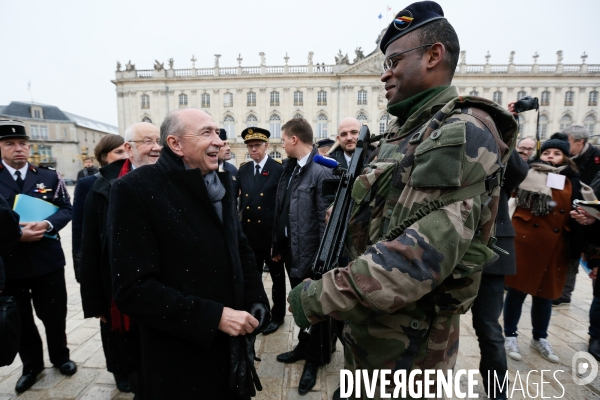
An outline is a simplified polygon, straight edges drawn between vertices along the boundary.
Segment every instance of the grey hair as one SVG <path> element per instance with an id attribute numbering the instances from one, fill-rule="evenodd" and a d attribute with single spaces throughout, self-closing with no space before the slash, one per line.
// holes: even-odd
<path id="1" fill-rule="evenodd" d="M 521 139 L 517 142 L 517 146 L 519 146 L 523 141 L 528 139 L 534 141 L 535 143 L 535 139 L 531 137 L 526 137 Z"/>
<path id="2" fill-rule="evenodd" d="M 124 141 L 127 142 L 131 142 L 134 138 L 135 132 L 131 125 L 130 127 L 129 127 L 125 130 L 124 137 Z"/>
<path id="3" fill-rule="evenodd" d="M 184 133 L 185 129 L 185 124 L 180 121 L 178 114 L 180 110 L 176 110 L 168 113 L 162 123 L 160 127 L 160 144 L 165 147 L 167 144 L 166 140 L 169 135 L 180 136 Z"/>
<path id="4" fill-rule="evenodd" d="M 563 129 L 563 130 L 560 132 L 568 135 L 574 140 L 583 140 L 585 144 L 588 140 L 590 136 L 588 129 L 583 126 L 577 125 L 572 125 Z"/>

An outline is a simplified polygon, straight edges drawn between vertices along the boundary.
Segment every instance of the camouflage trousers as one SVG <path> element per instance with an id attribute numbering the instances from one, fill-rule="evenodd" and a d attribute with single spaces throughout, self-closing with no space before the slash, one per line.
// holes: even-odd
<path id="1" fill-rule="evenodd" d="M 406 377 L 414 369 L 439 369 L 446 371 L 454 368 L 458 352 L 460 325 L 460 314 L 450 315 L 443 315 L 435 314 L 427 331 L 420 337 L 407 335 L 402 332 L 376 322 L 365 324 L 346 323 L 344 330 L 345 345 L 344 350 L 345 364 L 344 368 L 348 370 L 354 375 L 356 370 L 367 370 L 369 375 L 373 377 L 373 370 L 389 369 L 393 372 L 399 370 L 406 370 Z M 368 397 L 365 390 L 365 384 L 361 380 L 361 396 L 349 398 L 372 399 L 380 399 L 381 390 L 378 380 L 374 397 Z M 393 378 L 390 384 L 386 386 L 388 393 L 392 394 L 394 389 Z M 406 397 L 391 397 L 395 399 L 414 399 L 407 393 Z M 436 393 L 436 388 L 430 388 L 431 393 Z M 436 399 L 445 399 L 442 395 Z"/>

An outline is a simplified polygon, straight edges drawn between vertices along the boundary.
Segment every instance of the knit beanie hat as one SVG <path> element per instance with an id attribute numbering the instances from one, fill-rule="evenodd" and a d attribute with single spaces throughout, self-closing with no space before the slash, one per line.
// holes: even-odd
<path id="1" fill-rule="evenodd" d="M 561 133 L 556 133 L 551 136 L 549 140 L 545 141 L 541 146 L 541 152 L 543 153 L 546 149 L 553 148 L 559 149 L 563 152 L 566 157 L 570 157 L 570 145 L 568 139 L 568 135 Z"/>

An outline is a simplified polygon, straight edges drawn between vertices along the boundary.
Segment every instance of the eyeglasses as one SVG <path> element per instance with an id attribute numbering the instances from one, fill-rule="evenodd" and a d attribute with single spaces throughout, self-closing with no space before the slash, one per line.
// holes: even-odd
<path id="1" fill-rule="evenodd" d="M 425 47 L 430 47 L 434 45 L 435 44 L 425 44 L 420 46 L 398 53 L 394 53 L 387 57 L 386 58 L 383 63 L 382 70 L 383 68 L 383 73 L 387 72 L 389 69 L 393 68 L 398 60 L 398 57 L 413 50 Z"/>
<path id="2" fill-rule="evenodd" d="M 154 140 L 150 139 L 145 139 L 143 140 L 135 140 L 129 141 L 127 142 L 134 143 L 141 143 L 146 146 L 154 146 L 155 144 L 159 146 L 160 147 L 162 147 L 158 139 Z"/>
<path id="3" fill-rule="evenodd" d="M 260 149 L 262 147 L 264 143 L 259 143 L 261 144 L 252 144 L 254 145 L 248 144 L 246 145 L 247 149 L 251 150 L 254 149 Z"/>
<path id="4" fill-rule="evenodd" d="M 533 148 L 527 147 L 517 147 L 517 149 L 523 151 L 528 152 L 532 152 L 536 149 Z"/>

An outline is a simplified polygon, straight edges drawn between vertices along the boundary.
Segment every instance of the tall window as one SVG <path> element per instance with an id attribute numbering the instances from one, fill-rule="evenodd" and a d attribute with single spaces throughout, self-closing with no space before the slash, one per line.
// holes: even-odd
<path id="1" fill-rule="evenodd" d="M 254 92 L 248 92 L 247 95 L 247 106 L 251 107 L 252 106 L 256 106 L 256 93 Z"/>
<path id="2" fill-rule="evenodd" d="M 474 90 L 470 92 L 469 95 L 472 96 L 477 96 L 479 95 L 478 91 Z"/>
<path id="3" fill-rule="evenodd" d="M 233 117 L 234 116 L 228 115 L 224 117 L 224 130 L 225 128 L 227 134 L 227 138 L 230 139 L 235 138 L 235 121 Z"/>
<path id="4" fill-rule="evenodd" d="M 201 107 L 206 108 L 210 108 L 210 94 L 206 93 L 203 93 L 201 96 Z"/>
<path id="5" fill-rule="evenodd" d="M 588 106 L 597 106 L 598 104 L 598 92 L 596 91 L 591 91 L 589 94 L 588 102 Z"/>
<path id="6" fill-rule="evenodd" d="M 519 91 L 517 95 L 517 100 L 523 99 L 522 98 L 527 96 L 527 95 L 526 91 Z"/>
<path id="7" fill-rule="evenodd" d="M 231 93 L 225 93 L 224 96 L 224 107 L 232 107 L 233 105 L 233 94 Z"/>
<path id="8" fill-rule="evenodd" d="M 588 115 L 584 120 L 584 127 L 588 130 L 590 134 L 594 134 L 594 131 L 596 122 L 596 118 L 592 115 Z"/>
<path id="9" fill-rule="evenodd" d="M 567 91 L 565 94 L 565 106 L 573 106 L 574 91 Z"/>
<path id="10" fill-rule="evenodd" d="M 361 124 L 367 122 L 368 119 L 366 115 L 362 113 L 358 115 L 357 118 L 361 123 Z"/>
<path id="11" fill-rule="evenodd" d="M 326 115 L 324 114 L 319 114 L 317 118 L 317 138 L 325 138 L 327 137 L 328 127 L 328 120 Z"/>
<path id="12" fill-rule="evenodd" d="M 358 99 L 357 104 L 360 105 L 367 105 L 367 91 L 363 90 L 359 90 L 361 91 L 358 91 Z"/>
<path id="13" fill-rule="evenodd" d="M 269 125 L 270 129 L 269 129 L 272 138 L 281 138 L 281 120 L 279 116 L 275 114 L 274 114 L 270 117 L 269 121 Z"/>
<path id="14" fill-rule="evenodd" d="M 150 107 L 150 98 L 149 96 L 144 94 L 144 95 L 141 96 L 141 108 L 144 109 L 149 109 Z"/>
<path id="15" fill-rule="evenodd" d="M 270 105 L 273 106 L 279 106 L 280 104 L 279 92 L 275 91 L 274 91 L 270 93 Z"/>
<path id="16" fill-rule="evenodd" d="M 30 125 L 31 137 L 33 139 L 39 139 L 39 127 L 36 125 Z M 86 139 L 87 141 L 87 136 Z"/>
<path id="17" fill-rule="evenodd" d="M 301 91 L 295 91 L 294 94 L 294 106 L 303 106 L 303 92 Z"/>
<path id="18" fill-rule="evenodd" d="M 277 159 L 281 160 L 282 156 L 281 158 L 281 153 L 278 152 L 278 151 L 274 151 L 270 153 L 269 152 L 269 156 L 273 158 L 273 159 Z"/>
<path id="19" fill-rule="evenodd" d="M 300 114 L 298 113 L 294 115 L 293 118 L 296 119 L 301 119 L 305 118 Z"/>
<path id="20" fill-rule="evenodd" d="M 380 117 L 379 128 L 379 133 L 382 134 L 384 133 L 387 128 L 388 116 L 388 114 L 385 114 Z"/>
<path id="21" fill-rule="evenodd" d="M 318 105 L 321 106 L 326 106 L 327 104 L 327 92 L 322 90 L 318 92 Z"/>
<path id="22" fill-rule="evenodd" d="M 502 103 L 502 92 L 500 91 L 495 91 L 493 94 L 493 101 L 501 105 Z"/>
<path id="23" fill-rule="evenodd" d="M 37 109 L 35 109 L 34 112 L 34 118 L 39 119 L 41 119 L 41 110 Z"/>
<path id="24" fill-rule="evenodd" d="M 540 115 L 539 120 L 539 124 L 538 131 L 540 135 L 540 139 L 545 140 L 547 137 L 548 117 L 545 115 Z"/>
<path id="25" fill-rule="evenodd" d="M 569 114 L 565 115 L 560 119 L 560 123 L 559 128 L 561 131 L 566 128 L 572 125 L 572 119 Z"/>
<path id="26" fill-rule="evenodd" d="M 187 95 L 182 93 L 182 94 L 179 95 L 179 106 L 187 106 L 188 102 L 188 98 Z"/>
<path id="27" fill-rule="evenodd" d="M 247 118 L 247 127 L 255 127 L 258 125 L 258 121 L 256 116 L 252 114 L 250 114 Z"/>
<path id="28" fill-rule="evenodd" d="M 518 116 L 519 130 L 519 134 L 521 137 L 525 137 L 525 119 L 522 114 L 519 114 Z"/>
<path id="29" fill-rule="evenodd" d="M 550 92 L 548 91 L 543 91 L 541 97 L 541 106 L 549 106 L 550 104 Z"/>
<path id="30" fill-rule="evenodd" d="M 51 146 L 45 146 L 42 145 L 38 146 L 37 151 L 40 156 L 40 162 L 44 163 L 45 162 L 52 162 L 52 150 Z"/>

